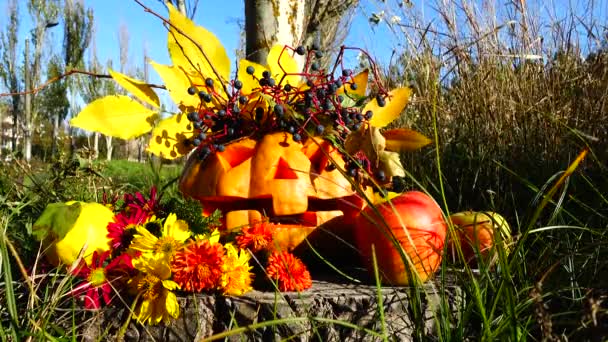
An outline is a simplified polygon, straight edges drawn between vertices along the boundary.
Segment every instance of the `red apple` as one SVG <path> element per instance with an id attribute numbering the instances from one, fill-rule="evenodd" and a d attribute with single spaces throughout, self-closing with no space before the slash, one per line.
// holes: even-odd
<path id="1" fill-rule="evenodd" d="M 413 265 L 412 274 L 416 273 L 421 281 L 425 281 L 435 273 L 441 263 L 447 228 L 441 209 L 432 198 L 421 192 L 411 191 L 395 197 L 389 202 L 380 203 L 375 206 L 379 214 L 370 206 L 366 207 L 356 219 L 355 228 L 355 240 L 369 273 L 374 272 L 372 260 L 372 246 L 374 246 L 379 271 L 384 282 L 394 285 L 406 285 L 411 283 L 406 267 L 407 260 L 404 260 L 393 241 L 397 241 L 411 260 Z"/>

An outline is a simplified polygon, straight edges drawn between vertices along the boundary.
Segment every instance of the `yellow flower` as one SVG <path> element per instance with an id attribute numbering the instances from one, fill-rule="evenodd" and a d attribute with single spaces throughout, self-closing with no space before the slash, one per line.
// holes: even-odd
<path id="1" fill-rule="evenodd" d="M 221 285 L 224 295 L 229 295 L 240 296 L 252 289 L 251 285 L 253 275 L 250 271 L 253 267 L 249 265 L 250 255 L 247 251 L 237 248 L 231 244 L 226 244 L 225 247 L 227 253 L 224 264 L 224 272 L 221 281 Z"/>
<path id="2" fill-rule="evenodd" d="M 161 238 L 155 236 L 142 226 L 137 227 L 137 234 L 135 234 L 130 247 L 133 250 L 148 254 L 158 255 L 168 261 L 170 261 L 174 254 L 183 246 L 185 242 L 191 235 L 191 233 L 186 222 L 182 220 L 177 220 L 176 215 L 172 213 L 167 217 L 161 230 Z"/>
<path id="3" fill-rule="evenodd" d="M 170 267 L 167 261 L 160 255 L 155 255 L 151 256 L 143 256 L 133 260 L 133 266 L 140 271 L 139 275 L 130 280 L 129 284 L 137 293 L 139 300 L 133 314 L 137 321 L 143 324 L 147 323 L 153 325 L 163 322 L 167 322 L 172 318 L 177 318 L 179 315 L 179 306 L 176 296 L 171 290 L 179 289 L 179 285 L 170 279 L 171 275 Z"/>

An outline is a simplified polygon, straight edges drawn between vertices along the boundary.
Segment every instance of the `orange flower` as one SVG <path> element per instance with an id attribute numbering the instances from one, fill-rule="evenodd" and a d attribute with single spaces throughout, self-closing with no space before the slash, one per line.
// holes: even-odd
<path id="1" fill-rule="evenodd" d="M 279 289 L 281 291 L 301 291 L 309 288 L 312 286 L 312 282 L 310 274 L 303 262 L 292 254 L 288 252 L 274 252 L 269 256 L 266 271 L 270 278 L 277 280 Z"/>
<path id="2" fill-rule="evenodd" d="M 273 241 L 273 237 L 274 225 L 266 221 L 261 221 L 253 224 L 253 226 L 248 226 L 244 227 L 236 238 L 237 246 L 241 249 L 245 249 L 249 248 L 253 253 L 266 249 Z"/>
<path id="3" fill-rule="evenodd" d="M 190 292 L 200 292 L 204 290 L 212 290 L 218 288 L 221 282 L 225 257 L 224 247 L 220 243 L 212 242 L 207 239 L 198 237 L 189 243 L 181 250 L 176 253 L 172 262 L 171 267 L 173 274 L 173 280 L 180 285 L 181 289 Z"/>

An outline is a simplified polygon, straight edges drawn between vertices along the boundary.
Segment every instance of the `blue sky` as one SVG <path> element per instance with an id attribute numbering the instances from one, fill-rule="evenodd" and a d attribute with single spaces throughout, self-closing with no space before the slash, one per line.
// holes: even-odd
<path id="1" fill-rule="evenodd" d="M 159 20 L 152 15 L 145 12 L 138 4 L 131 0 L 85 0 L 85 5 L 94 10 L 98 58 L 102 63 L 111 58 L 116 66 L 119 57 L 118 42 L 118 32 L 121 25 L 125 25 L 129 31 L 130 41 L 130 49 L 129 56 L 131 63 L 140 67 L 143 63 L 143 49 L 146 45 L 149 56 L 154 60 L 160 63 L 170 64 L 166 46 L 166 31 Z M 200 0 L 194 21 L 217 35 L 231 56 L 238 47 L 241 31 L 239 26 L 244 20 L 243 0 Z M 369 3 L 365 3 L 354 20 L 352 29 L 347 39 L 347 45 L 355 45 L 376 51 L 383 50 L 386 55 L 390 45 L 386 35 L 381 39 L 377 39 L 376 35 L 372 34 L 366 17 L 372 10 Z M 31 20 L 28 13 L 25 0 L 18 0 L 21 19 L 20 31 L 21 41 L 19 49 L 23 48 L 23 39 L 31 27 Z M 61 53 L 62 30 L 61 25 L 50 30 L 49 38 L 52 43 L 55 52 Z M 159 0 L 143 0 L 144 4 L 162 15 L 166 15 L 166 10 Z M 4 12 L 7 7 L 7 0 L 0 0 L 0 13 Z M 3 29 L 6 24 L 5 16 L 0 16 L 0 24 Z M 382 50 L 377 48 L 383 46 Z"/>
<path id="2" fill-rule="evenodd" d="M 138 4 L 131 0 L 84 0 L 87 7 L 91 7 L 95 14 L 96 37 L 99 60 L 104 63 L 111 58 L 117 67 L 119 57 L 118 32 L 120 25 L 126 25 L 130 36 L 130 51 L 129 56 L 131 64 L 139 68 L 143 67 L 143 47 L 146 46 L 149 56 L 158 63 L 170 64 L 166 46 L 166 31 L 159 20 L 142 9 Z M 404 0 L 361 0 L 345 44 L 363 48 L 369 52 L 383 64 L 389 61 L 392 50 L 403 37 L 398 38 L 388 30 L 386 25 L 381 25 L 371 28 L 368 19 L 372 12 L 380 12 L 379 6 L 391 6 L 397 10 L 397 4 Z M 243 23 L 243 0 L 200 0 L 198 9 L 194 21 L 217 35 L 232 57 L 240 41 L 240 31 L 239 23 Z M 586 13 L 579 3 L 563 0 L 532 0 L 527 2 L 530 8 L 535 7 L 548 18 L 553 15 L 562 16 L 568 6 L 580 6 L 575 10 L 579 14 Z M 432 18 L 434 14 L 432 8 L 434 0 L 412 0 L 413 8 L 426 16 L 426 21 L 440 22 Z M 22 50 L 23 40 L 31 25 L 26 6 L 27 0 L 18 0 L 22 21 L 20 31 Z M 61 52 L 62 29 L 60 25 L 50 30 L 53 49 L 57 54 Z M 601 18 L 606 18 L 607 0 L 596 0 L 597 8 L 592 9 L 593 13 Z M 166 15 L 166 10 L 159 0 L 141 0 L 148 6 L 162 15 Z M 7 0 L 0 0 L 0 13 L 4 12 L 7 6 Z M 0 14 L 0 27 L 5 28 L 6 18 Z M 160 81 L 152 71 L 150 82 Z M 499 10 L 504 10 L 507 6 L 498 4 Z M 497 1 L 497 3 L 505 3 L 508 1 Z M 385 19 L 390 19 L 388 12 Z"/>

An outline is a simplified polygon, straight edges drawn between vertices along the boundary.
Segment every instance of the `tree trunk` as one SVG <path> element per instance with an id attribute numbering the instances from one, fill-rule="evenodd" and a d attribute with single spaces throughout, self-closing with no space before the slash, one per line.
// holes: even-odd
<path id="1" fill-rule="evenodd" d="M 58 151 L 58 145 L 60 124 L 60 114 L 56 114 L 53 118 L 52 134 L 51 149 L 51 156 L 54 157 L 57 155 Z"/>
<path id="2" fill-rule="evenodd" d="M 99 139 L 100 133 L 96 132 L 94 134 L 93 148 L 94 152 L 93 159 L 95 160 L 98 158 L 99 154 Z"/>
<path id="3" fill-rule="evenodd" d="M 113 146 L 112 145 L 112 136 L 103 136 L 105 137 L 106 145 L 106 160 L 109 161 L 112 159 Z"/>
<path id="4" fill-rule="evenodd" d="M 246 59 L 265 65 L 269 49 L 276 44 L 295 46 L 301 42 L 304 30 L 305 1 L 281 0 L 250 0 L 245 2 L 246 55 Z"/>
<path id="5" fill-rule="evenodd" d="M 268 52 L 271 47 L 276 44 L 287 45 L 294 47 L 298 45 L 309 47 L 317 43 L 321 49 L 327 52 L 336 51 L 343 42 L 348 31 L 347 24 L 352 9 L 358 4 L 359 0 L 307 0 L 303 1 L 285 0 L 247 0 L 245 4 L 246 56 L 250 60 L 265 65 Z M 323 67 L 327 67 L 333 57 L 331 53 L 326 53 L 321 62 Z M 297 60 L 302 63 L 304 59 Z"/>
<path id="6" fill-rule="evenodd" d="M 25 118 L 23 128 L 23 137 L 24 141 L 23 148 L 23 157 L 28 163 L 31 159 L 31 155 L 32 125 L 31 121 L 32 115 L 32 99 L 31 94 L 27 93 L 31 88 L 31 80 L 29 54 L 29 39 L 26 39 L 25 44 L 24 78 L 25 88 L 26 93 L 25 96 Z"/>

